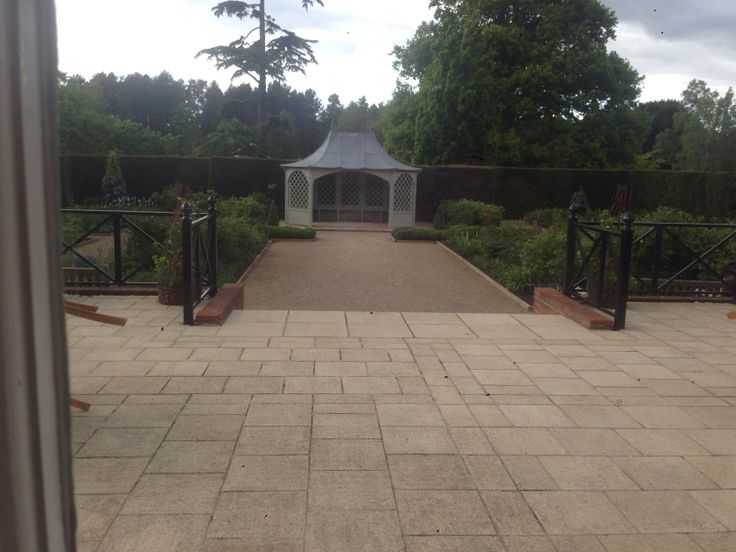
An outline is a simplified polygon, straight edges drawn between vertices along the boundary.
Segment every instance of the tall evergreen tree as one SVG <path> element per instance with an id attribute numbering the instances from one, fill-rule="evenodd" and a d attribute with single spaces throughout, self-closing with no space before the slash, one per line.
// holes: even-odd
<path id="1" fill-rule="evenodd" d="M 255 2 L 231 1 L 221 2 L 212 8 L 216 17 L 226 16 L 256 20 L 258 24 L 247 33 L 229 44 L 205 49 L 199 52 L 196 56 L 207 55 L 208 59 L 214 59 L 217 69 L 235 69 L 232 79 L 248 76 L 258 84 L 258 122 L 264 124 L 264 104 L 267 88 L 267 78 L 283 83 L 287 72 L 304 72 L 307 65 L 316 62 L 312 48 L 315 41 L 305 39 L 278 25 L 275 19 L 265 12 L 265 0 Z M 316 3 L 323 7 L 323 0 L 301 0 L 303 6 L 306 11 Z M 257 33 L 256 41 L 250 38 L 253 33 Z"/>

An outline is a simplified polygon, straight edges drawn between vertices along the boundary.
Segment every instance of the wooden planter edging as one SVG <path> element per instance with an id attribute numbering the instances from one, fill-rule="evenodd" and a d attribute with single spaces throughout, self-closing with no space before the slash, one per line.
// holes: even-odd
<path id="1" fill-rule="evenodd" d="M 584 327 L 593 330 L 611 330 L 613 326 L 613 319 L 609 316 L 597 310 L 590 306 L 566 296 L 561 293 L 557 290 L 552 288 L 534 288 L 534 294 L 533 309 L 536 314 L 560 314 L 578 323 Z"/>

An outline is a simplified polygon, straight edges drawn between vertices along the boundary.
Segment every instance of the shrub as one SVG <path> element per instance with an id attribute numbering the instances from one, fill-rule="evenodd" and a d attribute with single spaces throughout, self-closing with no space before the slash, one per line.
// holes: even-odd
<path id="1" fill-rule="evenodd" d="M 448 239 L 459 236 L 468 238 L 473 237 L 477 238 L 483 234 L 484 227 L 480 226 L 475 226 L 463 224 L 457 224 L 459 225 L 454 225 L 448 228 L 444 231 L 444 237 Z"/>
<path id="2" fill-rule="evenodd" d="M 452 249 L 462 256 L 468 258 L 477 262 L 477 258 L 482 256 L 485 251 L 485 241 L 476 236 L 475 237 L 466 235 L 457 234 L 447 239 L 447 245 Z"/>
<path id="3" fill-rule="evenodd" d="M 242 218 L 234 217 L 223 217 L 218 220 L 218 254 L 219 260 L 225 270 L 221 271 L 223 275 L 222 281 L 227 281 L 228 269 L 231 273 L 230 278 L 237 277 L 237 273 L 249 265 L 266 244 L 267 240 L 265 235 Z"/>
<path id="4" fill-rule="evenodd" d="M 393 230 L 391 235 L 397 240 L 424 241 L 439 241 L 443 239 L 444 233 L 440 230 L 411 227 L 401 227 Z"/>
<path id="5" fill-rule="evenodd" d="M 279 218 L 278 211 L 275 201 L 271 201 L 268 213 L 266 220 L 266 224 L 270 226 L 279 226 L 279 222 L 280 222 Z"/>
<path id="6" fill-rule="evenodd" d="M 503 278 L 509 288 L 517 291 L 538 286 L 547 286 L 556 287 L 561 283 L 564 273 L 566 233 L 564 229 L 552 227 L 544 230 L 529 240 L 523 245 L 519 259 L 519 264 L 513 266 L 505 272 Z"/>
<path id="7" fill-rule="evenodd" d="M 252 224 L 264 224 L 266 221 L 268 207 L 261 198 L 262 194 L 252 194 L 245 197 L 231 197 L 220 201 L 218 205 L 218 210 L 223 217 L 238 217 Z"/>
<path id="8" fill-rule="evenodd" d="M 313 228 L 309 227 L 274 226 L 270 225 L 263 225 L 258 227 L 261 230 L 270 238 L 277 239 L 314 239 L 316 236 L 316 232 Z"/>
<path id="9" fill-rule="evenodd" d="M 524 216 L 524 222 L 545 228 L 557 225 L 562 225 L 566 223 L 569 215 L 567 209 L 555 208 L 540 208 L 527 213 Z"/>
<path id="10" fill-rule="evenodd" d="M 463 199 L 445 201 L 439 205 L 438 211 L 443 211 L 435 215 L 435 220 L 450 226 L 461 224 L 476 226 L 497 226 L 502 220 L 504 211 L 503 207 L 478 201 Z"/>
<path id="11" fill-rule="evenodd" d="M 438 207 L 435 214 L 433 224 L 433 228 L 439 230 L 445 229 L 447 226 L 445 201 L 442 201 Z"/>
<path id="12" fill-rule="evenodd" d="M 536 236 L 542 231 L 539 227 L 516 222 L 504 221 L 501 225 L 489 232 L 486 238 L 485 262 L 484 267 L 501 274 L 510 266 L 520 263 L 521 259 L 521 253 L 525 243 Z"/>

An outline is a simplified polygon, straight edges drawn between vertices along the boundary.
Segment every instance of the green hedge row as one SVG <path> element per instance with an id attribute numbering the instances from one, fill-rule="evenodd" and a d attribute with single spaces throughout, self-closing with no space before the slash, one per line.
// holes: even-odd
<path id="1" fill-rule="evenodd" d="M 583 188 L 593 208 L 608 208 L 618 184 L 631 184 L 634 211 L 652 210 L 663 204 L 704 216 L 724 218 L 736 212 L 736 174 L 657 171 L 542 169 L 460 166 L 425 167 L 419 175 L 417 197 L 417 220 L 431 221 L 442 200 L 464 198 L 503 206 L 506 218 L 519 218 L 529 211 L 549 207 L 565 207 L 576 190 Z M 234 158 L 133 157 L 121 156 L 120 161 L 130 194 L 136 196 L 147 196 L 174 182 L 181 182 L 195 190 L 216 189 L 223 197 L 260 192 L 275 198 L 281 210 L 284 203 L 284 174 L 279 160 Z M 100 183 L 105 171 L 105 156 L 65 156 L 60 160 L 65 203 L 80 202 L 100 194 Z"/>

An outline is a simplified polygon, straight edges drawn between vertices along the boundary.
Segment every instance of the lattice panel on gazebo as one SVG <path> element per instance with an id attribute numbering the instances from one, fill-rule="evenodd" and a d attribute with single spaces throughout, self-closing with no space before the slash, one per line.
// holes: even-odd
<path id="1" fill-rule="evenodd" d="M 341 204 L 345 206 L 356 206 L 360 205 L 360 174 L 348 172 L 343 174 L 341 186 Z"/>
<path id="2" fill-rule="evenodd" d="M 384 182 L 376 177 L 372 177 L 365 182 L 364 193 L 364 205 L 371 207 L 381 207 L 385 205 Z"/>
<path id="3" fill-rule="evenodd" d="M 393 209 L 397 212 L 409 212 L 413 211 L 413 180 L 411 176 L 407 174 L 402 174 L 395 183 Z"/>
<path id="4" fill-rule="evenodd" d="M 289 178 L 289 190 L 290 208 L 299 209 L 309 209 L 309 181 L 303 172 L 299 171 L 295 171 Z"/>
<path id="5" fill-rule="evenodd" d="M 336 178 L 334 174 L 320 178 L 315 182 L 316 188 L 316 205 L 321 206 L 334 206 L 337 202 L 337 187 Z"/>

